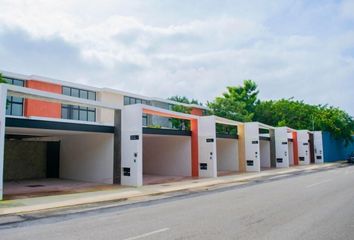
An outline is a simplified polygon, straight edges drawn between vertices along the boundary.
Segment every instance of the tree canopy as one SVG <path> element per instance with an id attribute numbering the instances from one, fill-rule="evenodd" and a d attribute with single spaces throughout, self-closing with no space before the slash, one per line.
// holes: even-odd
<path id="1" fill-rule="evenodd" d="M 258 92 L 256 83 L 251 80 L 244 80 L 243 85 L 241 86 L 227 87 L 227 92 L 223 93 L 222 97 L 216 97 L 213 102 L 208 102 L 208 106 L 213 114 L 230 119 L 238 121 L 242 121 L 246 122 L 248 121 L 252 121 L 254 114 L 255 108 L 259 101 L 258 96 L 259 90 Z"/>
<path id="2" fill-rule="evenodd" d="M 208 106 L 213 114 L 222 117 L 244 122 L 253 121 L 257 121 L 274 126 L 287 126 L 296 129 L 302 129 L 328 131 L 337 139 L 342 139 L 347 143 L 352 141 L 352 135 L 354 131 L 354 122 L 352 117 L 347 113 L 339 108 L 326 105 L 312 105 L 291 98 L 286 99 L 262 101 L 258 99 L 258 95 L 257 84 L 251 80 L 245 80 L 241 86 L 227 87 L 227 92 L 220 97 L 216 97 L 214 101 L 208 103 Z"/>

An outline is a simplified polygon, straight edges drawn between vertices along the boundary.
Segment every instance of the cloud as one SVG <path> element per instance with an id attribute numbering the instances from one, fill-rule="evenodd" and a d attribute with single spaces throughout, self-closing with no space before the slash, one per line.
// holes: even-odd
<path id="1" fill-rule="evenodd" d="M 143 94 L 161 97 L 167 97 L 178 94 L 200 99 L 205 102 L 222 93 L 226 86 L 240 84 L 243 79 L 254 79 L 261 89 L 260 97 L 268 99 L 293 97 L 313 103 L 326 103 L 342 107 L 354 115 L 354 110 L 352 106 L 354 82 L 352 78 L 354 71 L 353 41 L 354 33 L 350 27 L 351 20 L 346 11 L 351 8 L 350 1 L 340 3 L 329 1 L 324 4 L 301 1 L 291 2 L 280 1 L 271 4 L 267 1 L 259 1 L 250 3 L 229 1 L 210 1 L 206 0 L 198 2 L 180 1 L 166 3 L 158 0 L 140 1 L 49 1 L 0 1 L 3 9 L 0 13 L 0 54 L 6 58 L 0 59 L 1 67 L 12 71 L 46 75 L 55 78 L 77 81 L 98 86 L 108 86 Z"/>

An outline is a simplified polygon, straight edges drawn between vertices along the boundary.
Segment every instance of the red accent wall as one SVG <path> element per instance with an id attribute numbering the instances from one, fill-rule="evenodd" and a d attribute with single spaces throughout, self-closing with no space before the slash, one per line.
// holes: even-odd
<path id="1" fill-rule="evenodd" d="M 293 140 L 293 153 L 294 165 L 299 165 L 298 149 L 297 133 L 298 132 L 292 132 Z"/>
<path id="2" fill-rule="evenodd" d="M 194 177 L 198 177 L 199 175 L 199 162 L 198 157 L 199 159 L 198 142 L 198 120 L 194 119 L 191 119 L 191 130 L 192 134 L 191 138 L 192 162 L 192 176 Z"/>
<path id="3" fill-rule="evenodd" d="M 61 104 L 59 103 L 54 103 L 43 101 L 31 99 L 25 99 L 24 114 L 26 117 L 35 116 L 40 117 L 61 118 Z M 26 87 L 54 93 L 62 94 L 62 90 L 61 85 L 53 84 L 35 80 L 27 80 L 26 83 Z"/>
<path id="4" fill-rule="evenodd" d="M 192 115 L 203 116 L 203 109 L 196 108 L 192 108 L 191 113 Z"/>

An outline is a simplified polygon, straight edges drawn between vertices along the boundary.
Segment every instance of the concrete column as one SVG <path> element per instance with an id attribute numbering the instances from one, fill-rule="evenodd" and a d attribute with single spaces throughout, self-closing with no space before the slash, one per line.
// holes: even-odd
<path id="1" fill-rule="evenodd" d="M 114 115 L 114 128 L 115 126 L 114 135 L 114 153 L 113 172 L 113 184 L 120 184 L 121 182 L 121 110 L 115 110 Z"/>
<path id="2" fill-rule="evenodd" d="M 240 125 L 237 127 L 238 139 L 238 151 L 239 167 L 239 171 L 242 172 L 246 172 L 246 168 L 245 153 L 245 136 L 244 125 Z"/>
<path id="3" fill-rule="evenodd" d="M 3 198 L 3 186 L 4 160 L 4 156 L 5 138 L 5 126 L 6 116 L 5 118 L 6 112 L 7 93 L 7 89 L 4 84 L 0 84 L 0 200 L 4 199 Z"/>
<path id="4" fill-rule="evenodd" d="M 191 121 L 190 119 L 191 125 L 191 130 L 192 134 L 191 138 L 191 142 L 192 156 L 191 155 L 192 163 L 192 176 L 194 177 L 198 177 L 199 175 L 199 158 L 198 139 L 198 120 L 196 119 L 192 119 Z"/>
<path id="5" fill-rule="evenodd" d="M 276 155 L 275 150 L 276 152 L 275 143 L 275 131 L 272 129 L 269 130 L 270 138 L 270 153 L 271 167 L 275 168 L 276 166 Z"/>

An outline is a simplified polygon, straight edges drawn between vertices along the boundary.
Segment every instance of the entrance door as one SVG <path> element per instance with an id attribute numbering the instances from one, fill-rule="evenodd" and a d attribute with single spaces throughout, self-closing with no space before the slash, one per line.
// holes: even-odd
<path id="1" fill-rule="evenodd" d="M 60 142 L 47 142 L 47 167 L 46 172 L 47 178 L 59 178 L 59 172 L 60 152 Z"/>
<path id="2" fill-rule="evenodd" d="M 315 159 L 314 144 L 314 137 L 313 133 L 310 133 L 309 136 L 309 142 L 310 158 L 310 163 L 313 164 L 315 163 Z"/>

